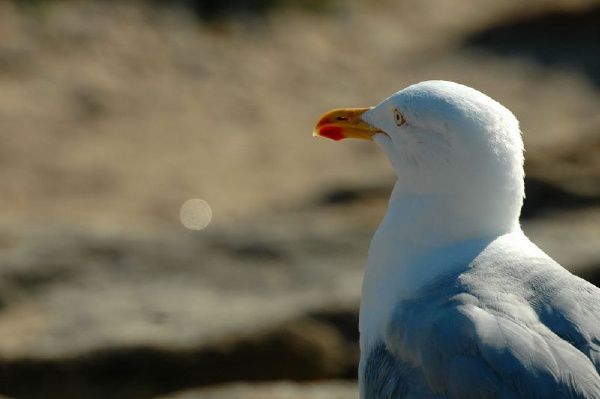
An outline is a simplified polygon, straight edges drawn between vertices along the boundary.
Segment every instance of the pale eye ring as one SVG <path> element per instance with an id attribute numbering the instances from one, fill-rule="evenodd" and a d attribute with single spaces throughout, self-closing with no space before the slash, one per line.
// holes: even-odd
<path id="1" fill-rule="evenodd" d="M 401 126 L 406 123 L 406 121 L 403 115 L 398 109 L 394 109 L 394 119 L 397 126 Z"/>

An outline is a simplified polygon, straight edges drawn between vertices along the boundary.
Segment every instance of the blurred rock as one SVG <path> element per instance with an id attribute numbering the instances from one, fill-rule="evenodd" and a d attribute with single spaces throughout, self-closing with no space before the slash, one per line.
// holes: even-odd
<path id="1" fill-rule="evenodd" d="M 538 180 L 542 180 L 561 187 L 579 199 L 573 198 L 574 202 L 588 207 L 593 206 L 599 206 L 600 196 L 600 127 L 592 133 L 572 143 L 551 148 L 542 152 L 526 153 L 526 174 Z M 558 208 L 569 207 L 568 201 L 562 201 Z"/>
<path id="2" fill-rule="evenodd" d="M 499 21 L 494 25 L 486 28 L 482 31 L 472 35 L 467 40 L 468 45 L 483 48 L 505 56 L 522 57 L 530 58 L 545 65 L 563 68 L 575 68 L 586 74 L 600 87 L 600 4 L 596 3 L 591 5 L 558 3 L 552 7 L 518 16 L 510 15 L 503 21 Z"/>
<path id="3" fill-rule="evenodd" d="M 572 212 L 555 213 L 543 219 L 526 220 L 522 223 L 524 231 L 534 242 L 570 271 L 583 277 L 587 277 L 589 281 L 600 287 L 600 280 L 598 274 L 594 274 L 593 270 L 600 265 L 600 250 L 598 244 L 600 240 L 600 208 L 591 208 Z"/>
<path id="4" fill-rule="evenodd" d="M 241 380 L 264 381 L 278 379 L 309 380 L 328 378 L 355 378 L 358 358 L 357 306 L 363 269 L 372 227 L 356 219 L 341 217 L 339 213 L 362 213 L 362 218 L 373 217 L 361 211 L 360 203 L 337 209 L 327 206 L 302 214 L 282 215 L 257 227 L 242 226 L 230 231 L 190 233 L 174 232 L 152 235 L 129 232 L 89 232 L 55 229 L 34 233 L 5 232 L 0 238 L 4 248 L 0 263 L 0 393 L 29 398 L 114 398 L 149 397 L 179 389 Z M 600 211 L 595 208 L 559 213 L 525 222 L 523 227 L 530 237 L 565 266 L 587 278 L 597 278 Z"/>
<path id="5" fill-rule="evenodd" d="M 241 380 L 348 378 L 355 376 L 358 358 L 356 305 L 358 301 L 363 260 L 368 236 L 359 231 L 328 235 L 288 222 L 284 233 L 276 233 L 278 226 L 208 234 L 176 233 L 157 235 L 99 232 L 95 233 L 58 229 L 23 234 L 5 234 L 8 247 L 0 260 L 0 392 L 22 397 L 101 398 L 142 397 L 183 387 Z"/>
<path id="6" fill-rule="evenodd" d="M 236 384 L 207 389 L 178 393 L 159 398 L 162 399 L 310 399 L 349 399 L 358 398 L 358 388 L 355 382 L 326 382 L 306 384 L 286 383 L 250 384 Z"/>

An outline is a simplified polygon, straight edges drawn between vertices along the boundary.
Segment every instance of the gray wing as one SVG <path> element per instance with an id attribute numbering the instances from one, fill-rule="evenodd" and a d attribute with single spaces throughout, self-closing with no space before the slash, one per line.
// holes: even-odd
<path id="1" fill-rule="evenodd" d="M 404 394 L 399 390 L 391 399 L 409 397 L 411 379 L 420 390 L 427 386 L 432 396 L 449 398 L 600 398 L 600 358 L 599 354 L 600 332 L 600 289 L 573 275 L 547 257 L 523 257 L 519 255 L 503 254 L 501 263 L 483 262 L 458 275 L 450 276 L 425 289 L 420 297 L 398 303 L 386 339 L 385 348 L 396 361 L 396 367 L 405 371 L 399 377 L 407 387 Z"/>

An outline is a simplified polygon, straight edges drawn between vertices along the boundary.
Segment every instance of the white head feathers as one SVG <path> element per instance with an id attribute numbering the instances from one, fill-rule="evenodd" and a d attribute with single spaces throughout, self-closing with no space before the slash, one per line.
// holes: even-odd
<path id="1" fill-rule="evenodd" d="M 473 227 L 476 236 L 506 232 L 516 228 L 524 194 L 523 147 L 518 121 L 510 111 L 499 103 L 479 91 L 456 83 L 444 81 L 426 81 L 408 87 L 396 93 L 362 115 L 364 121 L 387 134 L 378 134 L 373 137 L 387 155 L 398 177 L 395 196 L 444 197 L 444 201 L 455 206 L 450 212 L 459 213 L 463 223 L 481 224 Z"/>

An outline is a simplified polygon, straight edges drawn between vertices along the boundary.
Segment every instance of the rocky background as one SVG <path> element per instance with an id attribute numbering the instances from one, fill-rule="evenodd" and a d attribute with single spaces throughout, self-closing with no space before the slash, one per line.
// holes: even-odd
<path id="1" fill-rule="evenodd" d="M 362 271 L 371 234 L 383 214 L 394 176 L 375 146 L 366 142 L 332 142 L 311 137 L 312 125 L 322 112 L 334 107 L 372 105 L 408 84 L 427 79 L 450 79 L 479 88 L 512 109 L 521 121 L 527 152 L 527 198 L 523 213 L 523 227 L 535 242 L 572 271 L 600 285 L 600 2 L 588 0 L 446 0 L 296 1 L 272 0 L 104 1 L 96 0 L 0 1 L 0 371 L 0 395 L 13 398 L 326 399 L 357 397 L 355 381 L 358 356 L 357 309 Z M 190 198 L 202 198 L 212 207 L 212 222 L 201 231 L 186 230 L 180 219 L 180 206 Z"/>

